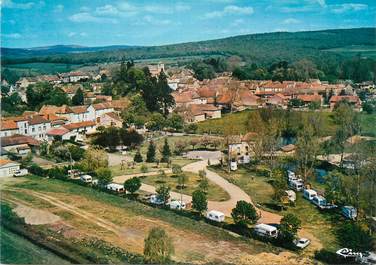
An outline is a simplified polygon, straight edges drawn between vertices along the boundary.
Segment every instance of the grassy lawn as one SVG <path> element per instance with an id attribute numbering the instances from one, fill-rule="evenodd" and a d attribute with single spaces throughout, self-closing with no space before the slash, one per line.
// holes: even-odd
<path id="1" fill-rule="evenodd" d="M 250 195 L 253 201 L 257 204 L 263 205 L 270 202 L 272 199 L 273 191 L 273 187 L 266 181 L 269 180 L 265 177 L 255 175 L 255 172 L 246 167 L 241 167 L 236 171 L 228 174 L 226 170 L 221 168 L 220 166 L 211 166 L 210 169 L 216 172 L 221 176 L 228 180 L 230 182 L 242 188 L 246 193 Z"/>
<path id="2" fill-rule="evenodd" d="M 146 172 L 142 172 L 142 165 L 146 166 L 147 168 L 147 172 L 151 172 L 156 171 L 163 169 L 168 169 L 168 164 L 166 163 L 159 163 L 159 167 L 156 163 L 148 163 L 144 162 L 146 163 L 136 163 L 134 167 L 128 167 L 128 165 L 125 165 L 122 169 L 121 165 L 118 165 L 109 167 L 111 170 L 114 176 L 117 176 L 131 174 L 145 173 Z M 195 161 L 195 160 L 186 159 L 181 157 L 172 157 L 172 164 L 176 164 L 181 166 L 182 167 Z"/>
<path id="3" fill-rule="evenodd" d="M 150 185 L 157 186 L 163 183 L 169 186 L 172 191 L 179 192 L 181 191 L 178 185 L 178 178 L 171 174 L 167 174 L 165 178 L 162 179 L 158 176 L 147 176 L 144 178 L 142 178 L 142 182 Z M 208 200 L 217 201 L 225 201 L 231 198 L 229 194 L 217 185 L 210 181 L 209 180 Z M 196 174 L 189 172 L 184 172 L 188 178 L 186 186 L 182 191 L 183 194 L 191 195 L 197 188 L 199 184 L 200 177 Z"/>
<path id="4" fill-rule="evenodd" d="M 201 122 L 197 123 L 199 133 L 206 133 L 223 134 L 223 130 L 228 124 L 232 124 L 234 127 L 234 131 L 238 131 L 238 132 L 243 134 L 247 132 L 247 123 L 250 112 L 259 110 L 246 110 L 241 112 L 231 113 L 223 115 L 223 117 L 219 119 L 208 120 Z M 370 114 L 360 113 L 361 120 L 362 134 L 372 136 L 376 136 L 376 114 Z M 332 113 L 330 112 L 317 112 L 322 116 L 323 120 L 323 124 L 322 129 L 324 135 L 333 135 L 337 126 L 334 123 Z M 311 112 L 300 112 L 304 116 Z"/>
<path id="5" fill-rule="evenodd" d="M 370 114 L 362 113 L 361 116 L 362 134 L 368 136 L 376 137 L 376 114 Z"/>

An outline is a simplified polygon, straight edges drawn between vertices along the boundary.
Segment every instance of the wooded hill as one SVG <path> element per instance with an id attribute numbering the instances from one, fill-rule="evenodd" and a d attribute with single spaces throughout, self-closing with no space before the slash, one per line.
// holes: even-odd
<path id="1" fill-rule="evenodd" d="M 82 52 L 76 48 L 72 54 L 71 49 L 60 49 L 59 54 L 52 54 L 48 48 L 44 54 L 42 49 L 18 49 L 2 48 L 3 65 L 20 63 L 41 62 L 78 64 L 87 63 L 97 63 L 115 61 L 123 59 L 132 59 L 137 60 L 142 59 L 165 58 L 187 56 L 208 56 L 217 55 L 230 56 L 237 55 L 247 62 L 252 62 L 263 65 L 267 65 L 274 62 L 283 61 L 293 62 L 303 58 L 309 59 L 318 64 L 325 62 L 329 57 L 337 60 L 344 57 L 360 53 L 364 56 L 376 58 L 376 28 L 357 28 L 353 29 L 342 29 L 300 32 L 291 33 L 285 32 L 243 35 L 221 39 L 150 47 L 124 47 L 114 46 L 110 48 L 103 47 L 99 49 L 92 48 L 92 52 Z"/>

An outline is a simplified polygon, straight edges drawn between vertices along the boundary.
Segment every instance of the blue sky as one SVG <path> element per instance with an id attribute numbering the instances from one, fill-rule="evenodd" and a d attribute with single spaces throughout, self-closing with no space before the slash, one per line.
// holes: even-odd
<path id="1" fill-rule="evenodd" d="M 350 0 L 346 1 L 330 0 L 184 0 L 179 1 L 165 0 L 117 0 L 113 1 L 107 0 L 1 0 L 1 47 L 32 47 L 61 44 L 74 44 L 88 46 L 117 45 L 121 44 L 134 45 L 155 45 L 212 39 L 244 34 L 280 31 L 295 31 L 337 28 L 364 27 L 375 27 L 376 0 Z"/>

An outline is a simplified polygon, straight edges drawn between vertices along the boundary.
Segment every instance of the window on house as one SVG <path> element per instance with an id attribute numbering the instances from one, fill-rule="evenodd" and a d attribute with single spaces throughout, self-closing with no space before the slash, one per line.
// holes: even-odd
<path id="1" fill-rule="evenodd" d="M 27 129 L 25 129 L 25 134 L 27 134 Z"/>
<path id="2" fill-rule="evenodd" d="M 44 125 L 43 128 L 43 130 L 46 130 L 46 125 Z"/>
<path id="3" fill-rule="evenodd" d="M 38 131 L 42 131 L 40 130 L 42 129 L 40 125 L 38 128 Z"/>
<path id="4" fill-rule="evenodd" d="M 35 127 L 32 127 L 32 132 L 35 132 Z"/>

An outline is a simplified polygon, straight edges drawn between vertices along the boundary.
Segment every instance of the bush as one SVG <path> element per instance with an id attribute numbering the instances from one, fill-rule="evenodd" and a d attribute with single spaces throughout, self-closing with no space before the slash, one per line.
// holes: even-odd
<path id="1" fill-rule="evenodd" d="M 314 258 L 319 261 L 329 264 L 352 264 L 355 262 L 352 260 L 347 260 L 340 257 L 334 252 L 329 251 L 325 249 L 321 249 L 321 250 L 315 252 Z"/>
<path id="2" fill-rule="evenodd" d="M 32 164 L 28 169 L 30 173 L 38 176 L 46 176 L 46 171 L 42 168 L 39 166 L 35 164 Z"/>
<path id="3" fill-rule="evenodd" d="M 373 238 L 367 233 L 367 231 L 358 224 L 350 222 L 346 222 L 346 223 L 340 226 L 336 233 L 339 241 L 341 245 L 346 245 L 346 247 L 350 248 L 356 251 L 366 251 L 371 249 L 372 247 Z"/>

